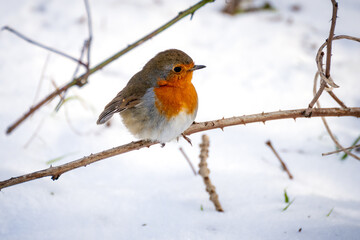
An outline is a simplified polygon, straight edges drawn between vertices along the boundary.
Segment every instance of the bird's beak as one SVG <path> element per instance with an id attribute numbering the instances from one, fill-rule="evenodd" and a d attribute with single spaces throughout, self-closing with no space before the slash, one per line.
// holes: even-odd
<path id="1" fill-rule="evenodd" d="M 207 67 L 203 65 L 193 65 L 195 66 L 190 69 L 189 70 L 189 71 L 193 71 L 201 69 Z"/>

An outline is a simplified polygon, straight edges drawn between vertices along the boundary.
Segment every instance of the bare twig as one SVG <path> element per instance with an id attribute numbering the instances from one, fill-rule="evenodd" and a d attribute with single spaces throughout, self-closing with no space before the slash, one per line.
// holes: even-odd
<path id="1" fill-rule="evenodd" d="M 199 173 L 202 177 L 206 187 L 206 191 L 209 193 L 210 197 L 209 199 L 212 201 L 217 211 L 222 212 L 224 211 L 222 207 L 218 198 L 218 194 L 216 193 L 216 189 L 214 185 L 212 183 L 209 177 L 210 171 L 207 166 L 207 162 L 206 161 L 208 157 L 209 147 L 209 138 L 207 135 L 203 135 L 202 138 L 202 142 L 200 145 L 200 153 L 199 157 L 200 157 L 199 169 Z"/>
<path id="2" fill-rule="evenodd" d="M 189 15 L 191 15 L 200 8 L 209 3 L 215 0 L 203 0 L 185 10 L 181 12 L 179 12 L 177 16 L 171 20 L 147 35 L 125 48 L 108 58 L 89 70 L 89 71 L 74 79 L 63 86 L 57 90 L 51 93 L 41 101 L 34 106 L 30 107 L 28 111 L 14 123 L 9 126 L 6 132 L 8 135 L 16 128 L 25 120 L 42 106 L 49 102 L 60 93 L 66 91 L 73 86 L 77 86 L 81 87 L 87 83 L 83 80 L 88 78 L 87 77 L 101 69 L 120 57 L 153 37 L 165 30 L 180 20 Z"/>
<path id="3" fill-rule="evenodd" d="M 3 188 L 40 178 L 50 176 L 54 179 L 57 179 L 61 174 L 74 169 L 85 166 L 97 161 L 124 153 L 146 147 L 149 147 L 157 143 L 143 140 L 116 147 L 108 150 L 93 154 L 65 164 L 55 167 L 50 167 L 50 168 L 13 178 L 0 182 L 0 190 Z M 279 111 L 276 112 L 262 113 L 250 115 L 246 115 L 239 117 L 226 118 L 217 120 L 195 123 L 188 128 L 183 134 L 189 135 L 208 130 L 227 127 L 237 125 L 244 125 L 250 123 L 270 121 L 271 120 L 304 118 L 303 113 L 306 109 L 299 109 L 295 110 Z M 325 108 L 321 109 L 315 108 L 313 110 L 312 117 L 331 116 L 347 116 L 360 117 L 360 108 L 350 108 L 346 109 L 334 108 Z"/>
<path id="4" fill-rule="evenodd" d="M 309 105 L 307 110 L 304 113 L 305 116 L 308 117 L 311 115 L 311 111 L 314 105 L 319 98 L 322 92 L 327 86 L 326 84 L 322 87 L 323 84 L 322 81 L 326 81 L 327 78 L 325 77 L 322 65 L 322 59 L 324 55 L 323 50 L 326 45 L 327 45 L 327 41 L 320 46 L 320 47 L 317 53 L 316 60 L 316 61 L 318 69 L 317 75 L 318 73 L 321 77 L 321 85 L 319 90 L 314 95 L 314 97 Z M 333 40 L 338 40 L 343 39 L 350 40 L 358 42 L 360 42 L 360 38 L 355 37 L 346 35 L 341 35 L 333 37 Z M 327 91 L 330 95 L 341 107 L 346 108 L 348 107 L 331 91 Z"/>
<path id="5" fill-rule="evenodd" d="M 89 75 L 90 65 L 90 56 L 92 37 L 93 39 L 92 32 L 92 22 L 89 4 L 88 0 L 84 0 L 85 7 L 87 16 L 88 27 L 89 35 L 87 40 L 85 40 L 80 54 L 79 61 L 82 61 L 85 51 L 87 52 L 87 57 L 85 77 L 81 80 L 81 84 L 83 84 L 83 85 L 87 83 L 87 79 Z M 60 98 L 60 100 L 55 109 L 56 113 L 59 110 L 63 103 L 67 91 L 64 91 L 64 97 Z M 72 79 L 75 79 L 79 70 L 80 66 L 80 64 L 79 63 L 76 67 L 72 77 Z"/>
<path id="6" fill-rule="evenodd" d="M 183 149 L 180 147 L 179 149 L 182 154 L 188 163 L 192 170 L 195 176 L 197 175 L 196 171 L 194 167 L 189 158 Z"/>
<path id="7" fill-rule="evenodd" d="M 359 148 L 360 146 L 360 144 L 359 144 L 346 148 L 340 149 L 335 151 L 324 153 L 322 153 L 322 156 L 325 156 L 330 155 L 336 153 L 343 152 L 345 150 L 350 150 L 355 148 Z"/>
<path id="8" fill-rule="evenodd" d="M 281 158 L 275 149 L 272 145 L 271 141 L 269 139 L 266 143 L 266 145 L 270 147 L 270 148 L 273 152 L 280 162 L 284 171 L 287 173 L 289 178 L 292 179 L 293 179 L 293 175 L 290 172 L 285 163 Z"/>
<path id="9" fill-rule="evenodd" d="M 60 96 L 60 98 L 59 102 L 55 108 L 55 110 L 57 113 L 64 102 L 65 98 L 65 97 L 67 90 L 66 90 L 58 96 Z M 84 53 L 88 46 L 87 45 L 87 39 L 84 43 L 83 47 L 82 47 L 79 59 L 82 60 L 84 55 Z M 73 79 L 76 77 L 76 76 L 79 70 L 80 64 L 77 64 L 77 65 L 73 74 L 72 80 Z M 87 80 L 87 78 L 84 78 L 83 81 L 86 82 Z M 89 69 L 87 65 L 87 73 Z M 56 90 L 58 90 L 58 87 L 56 87 Z"/>
<path id="10" fill-rule="evenodd" d="M 344 148 L 338 141 L 333 134 L 325 118 L 326 117 L 321 117 L 321 118 L 326 129 L 333 142 L 334 142 L 337 147 L 338 148 L 350 156 L 358 160 L 360 160 L 360 157 L 357 156 Z"/>
<path id="11" fill-rule="evenodd" d="M 87 67 L 89 71 L 90 63 L 90 59 L 91 45 L 93 37 L 92 23 L 92 19 L 91 15 L 90 8 L 88 0 L 84 0 L 86 12 L 87 14 L 87 18 L 89 35 L 85 45 L 86 45 L 87 53 Z"/>
<path id="12" fill-rule="evenodd" d="M 327 91 L 330 96 L 343 108 L 347 108 L 347 106 L 335 95 L 333 91 Z"/>
<path id="13" fill-rule="evenodd" d="M 50 57 L 50 52 L 46 57 L 41 73 L 41 74 L 38 86 L 37 85 L 37 89 L 35 93 L 34 102 L 37 100 L 42 84 L 44 79 L 45 73 Z"/>
<path id="14" fill-rule="evenodd" d="M 69 59 L 86 67 L 86 64 L 82 62 L 74 57 L 70 56 L 70 55 L 55 49 L 51 47 L 45 45 L 29 38 L 12 28 L 8 26 L 4 26 L 3 28 L 2 26 L 2 30 L 6 30 L 14 34 L 20 38 L 34 45 L 47 50 Z"/>
<path id="15" fill-rule="evenodd" d="M 350 156 L 358 160 L 360 160 L 360 158 L 357 156 L 353 154 L 349 151 L 345 149 L 344 148 L 337 140 L 333 134 L 324 116 L 321 116 L 321 118 L 326 129 L 329 135 L 337 147 L 343 151 Z M 320 74 L 316 74 L 314 80 L 314 84 L 313 93 L 315 96 L 316 92 L 316 89 L 317 79 L 319 75 Z M 316 103 L 318 108 L 320 109 L 321 107 L 320 103 L 318 100 Z"/>
<path id="16" fill-rule="evenodd" d="M 321 84 L 319 89 L 310 103 L 307 110 L 303 113 L 307 117 L 311 117 L 311 110 L 321 95 L 327 84 L 335 88 L 339 87 L 332 79 L 330 75 L 331 60 L 332 52 L 332 43 L 336 38 L 334 34 L 337 16 L 338 4 L 335 0 L 331 0 L 333 7 L 333 9 L 330 29 L 328 38 L 324 44 L 320 47 L 317 53 L 316 60 L 318 71 L 321 77 Z M 326 62 L 325 75 L 322 67 L 322 60 L 324 54 L 322 50 L 326 45 L 327 51 L 326 58 Z M 332 91 L 328 91 L 329 93 L 341 106 L 346 108 L 345 104 L 332 93 Z"/>
<path id="17" fill-rule="evenodd" d="M 327 40 L 327 46 L 326 63 L 325 74 L 326 78 L 330 78 L 331 57 L 332 53 L 332 43 L 334 35 L 335 28 L 337 15 L 338 5 L 339 4 L 335 1 L 337 0 L 331 0 L 333 7 L 332 17 L 331 21 L 331 25 L 328 39 Z M 332 85 L 329 83 L 328 83 L 330 86 L 335 87 L 337 86 Z"/>
<path id="18" fill-rule="evenodd" d="M 316 83 L 313 87 L 314 96 L 312 100 L 309 104 L 304 114 L 306 117 L 310 117 L 312 112 L 312 109 L 315 104 L 318 100 L 326 86 L 327 86 L 326 82 L 322 79 L 321 78 L 321 83 L 318 91 L 316 91 Z M 322 66 L 322 62 L 324 54 L 323 52 L 319 50 L 316 59 L 316 61 L 321 63 L 320 66 Z M 320 72 L 322 72 L 322 68 L 321 67 L 320 71 L 317 71 L 315 77 L 315 79 L 317 79 L 319 75 Z"/>

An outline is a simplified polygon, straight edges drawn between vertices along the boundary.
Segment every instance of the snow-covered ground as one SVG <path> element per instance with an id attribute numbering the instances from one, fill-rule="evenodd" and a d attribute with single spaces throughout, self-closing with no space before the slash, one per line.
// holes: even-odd
<path id="1" fill-rule="evenodd" d="M 210 177 L 217 190 L 224 213 L 216 212 L 208 197 L 201 177 L 194 175 L 178 148 L 183 148 L 197 168 L 201 134 L 192 135 L 193 148 L 185 140 L 169 143 L 163 149 L 159 145 L 114 157 L 64 174 L 56 182 L 46 178 L 3 189 L 0 193 L 0 239 L 288 239 L 360 239 L 360 162 L 350 158 L 341 162 L 341 154 L 322 157 L 321 153 L 335 150 L 334 145 L 319 118 L 284 120 L 238 126 L 205 132 L 210 136 Z M 109 128 L 95 124 L 98 115 L 109 101 L 146 62 L 158 52 L 170 48 L 178 48 L 189 54 L 197 64 L 207 65 L 206 69 L 196 72 L 193 81 L 199 95 L 200 105 L 196 122 L 268 111 L 305 108 L 312 98 L 313 78 L 316 70 L 315 59 L 316 51 L 328 36 L 332 9 L 330 0 L 307 1 L 293 0 L 272 1 L 277 11 L 243 14 L 232 17 L 220 13 L 226 2 L 218 0 L 197 11 L 191 21 L 188 17 L 90 77 L 90 83 L 81 89 L 74 88 L 66 94 L 71 98 L 58 112 L 54 112 L 58 99 L 45 106 L 10 135 L 5 135 L 6 128 L 32 105 L 54 89 L 53 81 L 58 87 L 71 79 L 75 66 L 73 62 L 29 44 L 6 31 L 0 32 L 0 155 L 0 180 L 50 167 L 48 161 L 59 158 L 53 165 L 59 165 L 134 140 L 116 115 Z M 94 35 L 90 64 L 96 64 L 148 33 L 197 1 L 129 0 L 115 0 L 97 1 L 90 0 Z M 78 57 L 87 33 L 84 3 L 80 0 L 22 0 L 12 1 L 0 0 L 0 26 L 8 25 L 30 37 Z M 360 64 L 360 44 L 345 40 L 334 42 L 331 73 L 336 83 L 342 87 L 334 91 L 348 106 L 360 106 L 358 71 Z M 360 4 L 359 0 L 341 0 L 335 33 L 359 36 Z M 327 119 L 339 141 L 348 147 L 359 135 L 360 119 L 345 117 Z M 266 143 L 270 139 L 295 178 L 290 181 Z M 320 99 L 323 107 L 337 106 L 325 92 Z M 284 190 L 293 202 L 285 211 Z M 292 11 L 294 5 L 299 6 L 299 11 Z"/>

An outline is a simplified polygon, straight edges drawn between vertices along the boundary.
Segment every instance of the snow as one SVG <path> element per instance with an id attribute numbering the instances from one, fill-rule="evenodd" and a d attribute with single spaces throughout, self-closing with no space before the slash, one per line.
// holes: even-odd
<path id="1" fill-rule="evenodd" d="M 208 160 L 211 180 L 216 187 L 224 213 L 216 212 L 206 193 L 202 178 L 194 175 L 179 150 L 181 146 L 197 168 L 201 133 L 192 135 L 193 148 L 184 140 L 168 143 L 163 149 L 158 145 L 110 158 L 64 174 L 56 181 L 45 178 L 3 189 L 0 193 L 0 239 L 261 239 L 360 239 L 360 163 L 355 159 L 340 160 L 341 154 L 322 157 L 321 153 L 333 151 L 335 147 L 319 118 L 283 120 L 237 126 L 204 132 L 210 136 L 210 156 Z M 90 77 L 89 84 L 82 88 L 71 88 L 66 97 L 73 97 L 58 112 L 54 112 L 58 99 L 42 108 L 9 136 L 5 135 L 6 128 L 32 105 L 54 90 L 53 81 L 59 87 L 70 80 L 76 66 L 73 62 L 31 45 L 5 31 L 0 31 L 0 129 L 1 153 L 0 176 L 2 180 L 50 167 L 48 161 L 66 155 L 52 165 L 60 165 L 90 154 L 133 141 L 134 137 L 129 134 L 118 117 L 113 118 L 110 128 L 96 125 L 97 116 L 108 102 L 145 63 L 158 52 L 170 48 L 178 48 L 188 53 L 197 63 L 208 67 L 195 73 L 193 81 L 200 99 L 197 122 L 269 111 L 305 108 L 312 98 L 313 79 L 316 70 L 315 57 L 318 48 L 328 36 L 332 9 L 330 1 L 290 0 L 272 1 L 277 11 L 243 14 L 233 17 L 221 14 L 225 0 L 209 4 L 197 11 L 191 21 L 187 17 Z M 95 65 L 161 25 L 197 1 L 151 1 L 107 0 L 103 1 L 90 1 L 94 35 L 90 64 Z M 0 26 L 9 25 L 25 35 L 77 57 L 87 34 L 83 1 L 0 0 Z M 360 45 L 346 40 L 334 41 L 331 73 L 336 83 L 342 87 L 334 91 L 348 106 L 360 106 L 357 69 L 360 64 Z M 335 33 L 359 36 L 360 2 L 356 0 L 343 0 L 340 3 Z M 359 135 L 360 123 L 355 117 L 327 118 L 330 126 L 342 144 L 349 147 Z M 265 142 L 270 139 L 295 178 L 290 180 Z M 323 107 L 337 107 L 334 102 L 325 92 L 320 99 Z M 284 190 L 293 202 L 286 211 L 282 211 L 285 206 Z M 46 66 L 38 96 L 37 91 L 45 62 Z M 300 6 L 300 11 L 295 12 L 290 9 L 295 4 Z"/>

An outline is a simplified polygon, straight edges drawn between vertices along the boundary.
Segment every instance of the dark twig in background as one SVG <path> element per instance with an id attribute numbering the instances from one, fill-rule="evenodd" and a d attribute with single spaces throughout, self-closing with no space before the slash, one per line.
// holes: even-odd
<path id="1" fill-rule="evenodd" d="M 285 163 L 281 158 L 273 146 L 270 140 L 269 139 L 266 143 L 267 147 L 268 145 L 269 147 L 273 152 L 277 158 L 280 162 L 283 169 L 288 175 L 289 178 L 292 179 L 293 179 L 293 175 L 290 172 Z"/>
<path id="2" fill-rule="evenodd" d="M 34 99 L 33 101 L 36 102 L 38 98 L 42 85 L 43 82 L 45 77 L 45 74 L 47 67 L 50 57 L 50 53 L 48 53 L 45 60 L 41 73 L 40 78 L 35 94 Z"/>
<path id="3" fill-rule="evenodd" d="M 47 50 L 69 59 L 86 67 L 86 64 L 84 63 L 72 56 L 56 49 L 45 45 L 29 38 L 12 28 L 8 26 L 4 26 L 2 29 L 2 30 L 6 30 L 14 34 L 20 38 L 34 45 Z"/>
<path id="4" fill-rule="evenodd" d="M 209 147 L 209 137 L 206 135 L 202 135 L 202 143 L 198 146 L 200 146 L 200 153 L 199 158 L 200 156 L 199 171 L 199 175 L 202 176 L 204 183 L 206 187 L 206 191 L 208 192 L 210 196 L 209 198 L 213 203 L 217 211 L 222 212 L 224 211 L 221 205 L 219 200 L 218 195 L 216 192 L 216 188 L 215 187 L 212 183 L 209 176 L 210 172 L 209 168 L 207 167 L 207 163 L 206 161 L 208 157 Z"/>
<path id="5" fill-rule="evenodd" d="M 97 161 L 124 153 L 131 151 L 140 149 L 146 147 L 150 147 L 158 142 L 142 141 L 132 142 L 128 144 L 120 146 L 84 157 L 74 161 L 55 167 L 50 167 L 50 168 L 13 178 L 0 182 L 0 189 L 36 179 L 50 176 L 54 179 L 56 179 L 62 174 L 77 168 L 85 166 Z M 200 132 L 213 129 L 222 129 L 226 127 L 237 125 L 244 125 L 249 123 L 264 122 L 272 120 L 304 118 L 303 113 L 306 109 L 299 109 L 295 110 L 279 111 L 276 112 L 262 113 L 250 115 L 246 115 L 239 117 L 225 118 L 217 120 L 195 123 L 188 128 L 183 134 L 189 135 Z M 360 117 L 360 108 L 350 108 L 346 109 L 334 108 L 325 108 L 321 109 L 315 108 L 313 110 L 312 117 L 331 116 L 347 116 Z"/>
<path id="6" fill-rule="evenodd" d="M 91 53 L 91 45 L 93 37 L 92 19 L 91 15 L 90 8 L 88 0 L 84 0 L 87 17 L 88 29 L 89 33 L 87 34 L 89 35 L 85 45 L 86 45 L 87 53 L 87 65 L 88 71 L 90 67 Z"/>
<path id="7" fill-rule="evenodd" d="M 188 163 L 194 174 L 196 176 L 197 174 L 195 169 L 189 158 L 183 149 L 180 147 L 179 149 L 182 154 Z"/>
<path id="8" fill-rule="evenodd" d="M 179 12 L 177 16 L 147 35 L 138 40 L 132 44 L 116 53 L 112 56 L 101 62 L 94 67 L 89 69 L 90 70 L 69 82 L 55 91 L 51 93 L 38 103 L 30 108 L 25 114 L 7 128 L 6 133 L 9 134 L 21 124 L 25 120 L 36 111 L 44 105 L 52 100 L 61 93 L 65 91 L 74 86 L 78 86 L 81 87 L 87 83 L 86 79 L 92 74 L 103 68 L 126 53 L 130 51 L 145 42 L 168 28 L 180 20 L 189 15 L 193 15 L 196 11 L 208 3 L 215 1 L 213 0 L 203 0 L 183 11 Z"/>
<path id="9" fill-rule="evenodd" d="M 87 79 L 89 75 L 90 65 L 90 59 L 91 45 L 93 37 L 92 23 L 92 19 L 88 0 L 84 0 L 84 3 L 86 11 L 88 27 L 88 39 L 85 40 L 80 54 L 79 60 L 82 61 L 85 52 L 87 52 L 87 60 L 85 64 L 86 72 L 85 71 L 85 76 L 81 81 L 82 85 L 83 84 L 87 83 Z M 67 90 L 66 90 L 60 99 L 60 100 L 55 109 L 57 111 L 59 111 L 60 107 L 63 105 L 65 97 Z M 73 80 L 77 75 L 80 67 L 79 63 L 76 67 L 72 77 Z"/>

